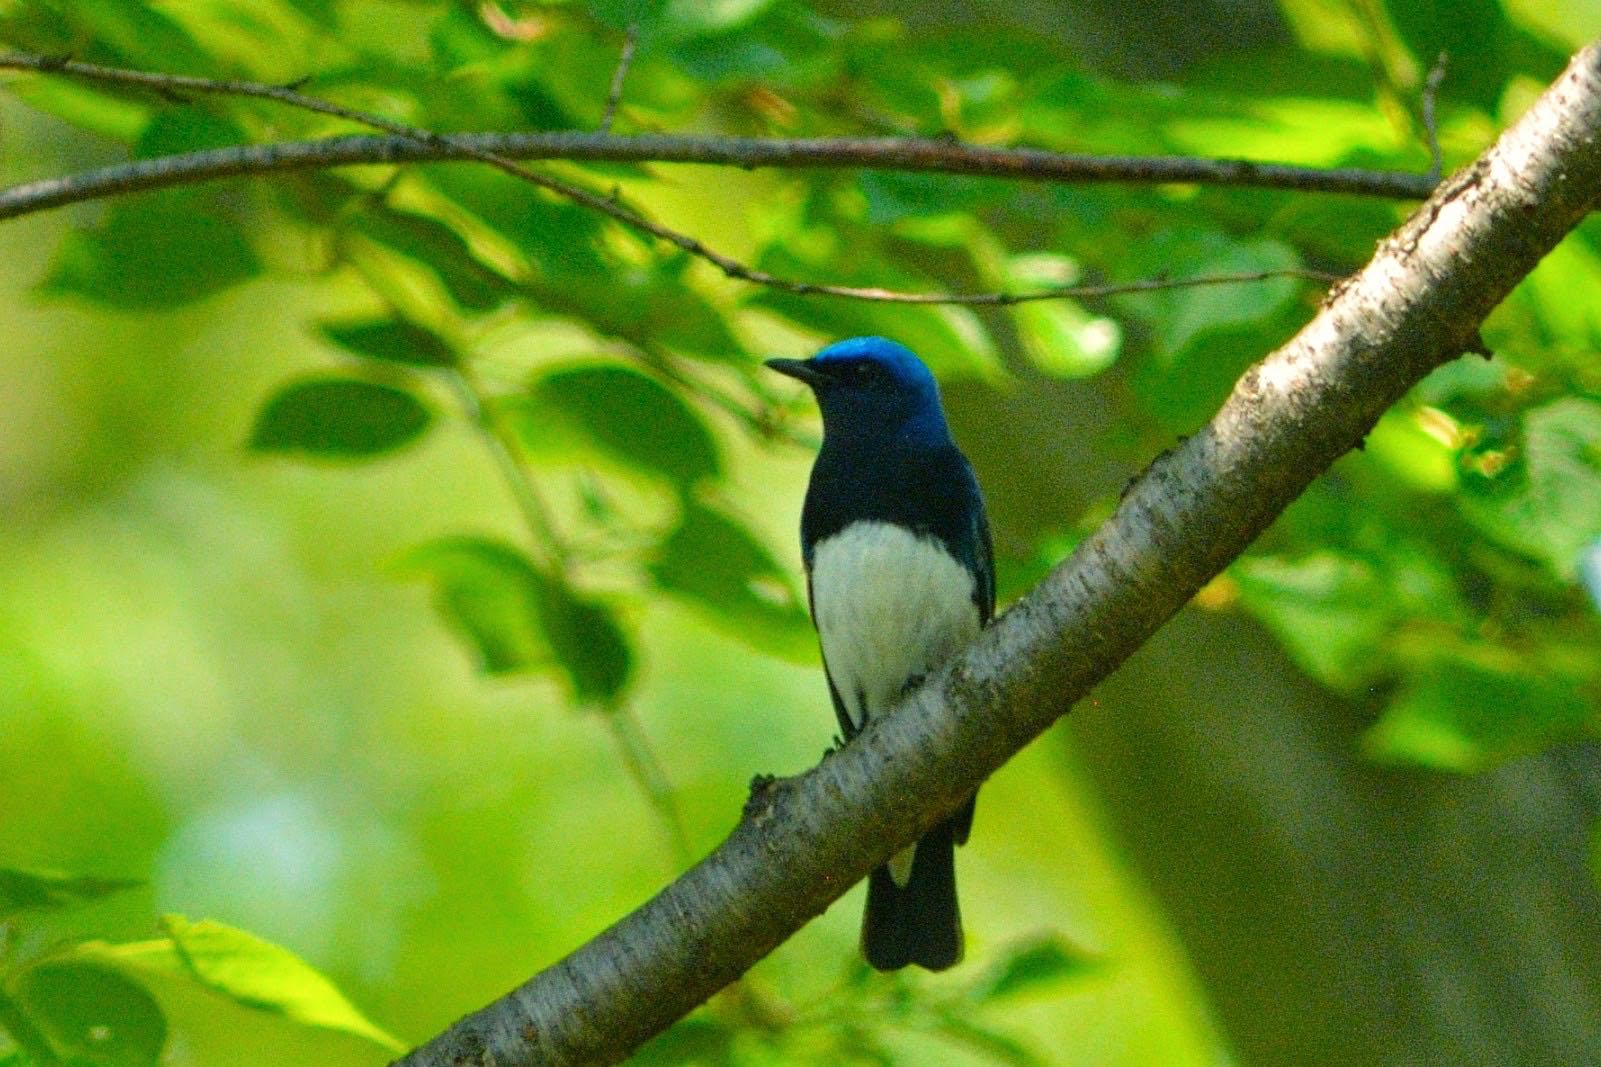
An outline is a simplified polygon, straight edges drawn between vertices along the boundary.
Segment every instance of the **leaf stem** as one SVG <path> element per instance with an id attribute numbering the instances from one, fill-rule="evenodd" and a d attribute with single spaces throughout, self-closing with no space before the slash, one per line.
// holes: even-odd
<path id="1" fill-rule="evenodd" d="M 0 1029 L 9 1035 L 16 1046 L 29 1058 L 29 1062 L 37 1067 L 61 1067 L 62 1062 L 47 1038 L 32 1022 L 19 1004 L 0 993 Z"/>
<path id="2" fill-rule="evenodd" d="M 544 550 L 557 571 L 565 573 L 570 557 L 568 547 L 547 507 L 518 444 L 505 423 L 490 410 L 483 393 L 466 367 L 459 366 L 448 376 L 465 415 L 494 461 L 538 547 Z"/>
<path id="3" fill-rule="evenodd" d="M 631 775 L 660 819 L 679 865 L 688 866 L 695 858 L 671 785 L 631 707 L 625 704 L 604 713 L 608 726 Z"/>

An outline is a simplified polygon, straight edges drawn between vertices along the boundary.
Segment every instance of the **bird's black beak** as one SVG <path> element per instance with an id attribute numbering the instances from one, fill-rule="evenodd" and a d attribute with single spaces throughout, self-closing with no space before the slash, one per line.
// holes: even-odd
<path id="1" fill-rule="evenodd" d="M 810 386 L 815 387 L 828 379 L 826 375 L 819 370 L 812 360 L 783 359 L 765 360 L 765 366 L 779 373 L 796 379 Z"/>

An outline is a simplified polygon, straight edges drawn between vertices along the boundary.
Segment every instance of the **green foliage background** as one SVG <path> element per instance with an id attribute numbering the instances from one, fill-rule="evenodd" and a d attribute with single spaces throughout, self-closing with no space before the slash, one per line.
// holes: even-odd
<path id="1" fill-rule="evenodd" d="M 1117 491 L 1173 435 L 1194 429 L 1242 372 L 1311 314 L 1318 291 L 1280 279 L 980 312 L 799 297 L 733 283 L 689 258 L 478 164 L 366 168 L 217 183 L 72 207 L 0 225 L 0 998 L 94 1063 L 384 1062 L 384 1031 L 420 1041 L 601 930 L 722 838 L 753 774 L 799 772 L 823 752 L 832 723 L 799 585 L 795 528 L 816 426 L 804 397 L 758 370 L 765 354 L 800 354 L 850 333 L 895 336 L 941 373 L 959 437 L 992 501 L 1004 596 L 1016 596 L 1117 499 Z M 1263 1052 L 1270 1021 L 1244 1037 L 1238 982 L 1297 996 L 1294 973 L 1233 971 L 1196 940 L 1173 874 L 1173 845 L 1106 804 L 1163 795 L 1159 782 L 1108 783 L 1091 765 L 1140 701 L 1177 709 L 1201 677 L 1220 702 L 1350 715 L 1361 720 L 1340 759 L 1426 790 L 1593 734 L 1601 682 L 1596 605 L 1585 595 L 1581 554 L 1601 536 L 1601 227 L 1592 219 L 1501 308 L 1484 330 L 1493 358 L 1444 367 L 1188 611 L 1184 625 L 1222 628 L 1251 655 L 1297 677 L 1293 708 L 1277 683 L 1180 648 L 1166 680 L 1080 709 L 1091 759 L 1065 726 L 1029 750 L 986 787 L 975 840 L 961 857 L 969 962 L 954 974 L 871 977 L 855 961 L 853 895 L 758 967 L 741 993 L 709 1008 L 644 1052 L 645 1062 L 1207 1064 L 1290 1061 Z M 627 26 L 640 33 L 615 126 L 618 132 L 946 135 L 1072 151 L 1243 157 L 1318 165 L 1427 170 L 1418 112 L 1421 81 L 1437 53 L 1449 53 L 1438 113 L 1447 167 L 1493 139 L 1601 23 L 1601 3 L 1264 0 L 1234 31 L 1173 14 L 1191 6 L 1083 3 L 1066 19 L 1050 4 L 975 16 L 960 5 L 92 0 L 0 2 L 0 40 L 19 50 L 209 77 L 284 83 L 437 130 L 595 128 Z M 1408 206 L 1282 191 L 1120 186 L 1054 186 L 880 172 L 746 172 L 680 166 L 549 166 L 763 268 L 794 278 L 925 290 L 1016 288 L 1288 267 L 1347 272 Z M 0 97 L 6 184 L 190 149 L 354 132 L 349 124 L 259 101 L 164 98 L 52 77 L 12 77 Z M 1313 822 L 1326 810 L 1317 783 L 1284 766 L 1275 784 Z M 1243 794 L 1216 825 L 1242 824 L 1239 863 L 1249 866 L 1252 813 Z M 1284 1038 L 1315 1062 L 1332 1054 L 1286 1014 Z M 1331 887 L 1361 855 L 1308 852 Z M 1230 744 L 1205 735 L 1191 743 L 1198 758 L 1230 759 Z M 139 880 L 131 889 L 41 871 Z M 1230 829 L 1193 845 L 1228 853 Z"/>

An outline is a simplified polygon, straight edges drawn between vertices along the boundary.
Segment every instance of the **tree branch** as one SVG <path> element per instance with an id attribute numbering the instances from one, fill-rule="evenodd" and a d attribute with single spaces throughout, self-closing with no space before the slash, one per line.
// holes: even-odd
<path id="1" fill-rule="evenodd" d="M 1436 182 L 1427 175 L 1346 168 L 1321 169 L 1239 160 L 1173 157 L 1088 156 L 1023 148 L 991 148 L 940 139 L 896 138 L 767 139 L 668 135 L 616 135 L 605 131 L 434 135 L 423 141 L 410 135 L 356 136 L 212 149 L 132 162 L 0 189 L 0 220 L 112 195 L 223 178 L 362 164 L 388 164 L 470 159 L 492 154 L 512 159 L 587 162 L 661 162 L 792 169 L 852 168 L 986 176 L 1035 181 L 1091 183 L 1192 183 L 1258 187 L 1415 200 L 1428 196 Z M 58 57 L 0 54 L 0 69 L 62 74 L 148 88 L 168 94 L 223 93 L 294 102 L 295 88 L 106 68 Z"/>
<path id="2" fill-rule="evenodd" d="M 1052 287 L 1024 292 L 954 293 L 915 293 L 887 289 L 795 280 L 776 275 L 714 250 L 695 237 L 652 220 L 622 205 L 616 198 L 599 195 L 577 185 L 532 170 L 501 153 L 477 146 L 465 138 L 448 136 L 301 93 L 297 87 L 113 68 L 61 58 L 16 54 L 0 57 L 0 69 L 18 68 L 70 75 L 88 80 L 150 89 L 177 100 L 185 93 L 259 98 L 375 128 L 419 147 L 445 147 L 596 212 L 711 264 L 729 278 L 803 295 L 817 295 L 898 304 L 1007 306 L 1038 300 L 1093 297 L 1179 288 L 1256 282 L 1286 276 L 1331 283 L 1337 277 L 1322 272 L 1297 268 L 1172 279 L 1160 278 L 1100 285 Z M 614 86 L 618 88 L 632 51 L 626 48 Z"/>
<path id="3" fill-rule="evenodd" d="M 947 668 L 815 769 L 797 778 L 760 783 L 732 835 L 704 861 L 597 938 L 398 1062 L 406 1066 L 613 1063 L 737 977 L 884 860 L 928 829 L 1105 677 L 1260 533 L 1323 470 L 1362 439 L 1382 413 L 1432 369 L 1466 351 L 1483 350 L 1476 331 L 1486 315 L 1591 208 L 1601 184 L 1601 45 L 1592 44 L 1486 155 L 1448 180 L 1294 339 L 1247 372 L 1211 424 L 1157 460 L 1129 489 L 1114 516 Z"/>

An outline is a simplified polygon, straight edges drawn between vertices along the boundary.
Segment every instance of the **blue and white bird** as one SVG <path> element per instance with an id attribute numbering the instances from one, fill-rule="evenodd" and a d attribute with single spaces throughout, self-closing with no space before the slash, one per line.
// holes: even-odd
<path id="1" fill-rule="evenodd" d="M 821 409 L 825 437 L 813 469 L 802 513 L 801 534 L 811 610 L 842 735 L 848 742 L 868 719 L 893 707 L 907 691 L 972 641 L 993 614 L 995 595 L 992 546 L 984 505 L 973 471 L 949 433 L 935 379 L 920 359 L 905 347 L 880 337 L 859 337 L 829 346 L 809 360 L 771 359 L 765 365 L 810 386 Z M 953 966 L 962 957 L 963 939 L 955 882 L 953 846 L 967 842 L 973 814 L 972 797 L 955 814 L 870 876 L 862 932 L 863 955 L 875 969 L 891 970 L 914 964 L 936 971 Z"/>

